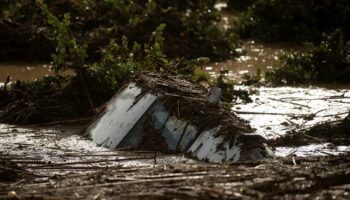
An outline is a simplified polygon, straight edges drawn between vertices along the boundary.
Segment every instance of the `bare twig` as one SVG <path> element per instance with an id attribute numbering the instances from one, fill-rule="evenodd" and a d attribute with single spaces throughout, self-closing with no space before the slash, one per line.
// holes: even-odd
<path id="1" fill-rule="evenodd" d="M 270 98 L 268 98 L 272 100 L 281 102 L 290 104 L 303 107 L 310 109 L 310 107 L 309 106 L 297 103 L 287 101 L 280 99 Z"/>
<path id="2" fill-rule="evenodd" d="M 238 114 L 250 114 L 265 115 L 279 115 L 294 116 L 298 116 L 302 117 L 308 115 L 306 114 L 302 114 L 286 113 L 281 113 L 265 112 L 258 112 L 244 111 L 234 110 L 232 111 Z"/>

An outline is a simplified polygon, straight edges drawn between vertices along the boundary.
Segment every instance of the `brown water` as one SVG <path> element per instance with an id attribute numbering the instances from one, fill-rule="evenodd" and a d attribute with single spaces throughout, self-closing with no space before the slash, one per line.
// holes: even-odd
<path id="1" fill-rule="evenodd" d="M 273 65 L 279 61 L 278 57 L 282 54 L 287 51 L 296 50 L 300 50 L 302 49 L 300 45 L 293 44 L 289 43 L 282 43 L 268 44 L 258 43 L 252 40 L 247 40 L 249 41 L 244 41 L 240 48 L 235 49 L 240 55 L 240 56 L 232 60 L 222 62 L 212 63 L 208 65 L 200 67 L 201 69 L 209 73 L 211 77 L 216 78 L 220 71 L 226 70 L 228 71 L 227 76 L 228 78 L 237 82 L 241 81 L 243 75 L 248 75 L 252 76 L 256 74 L 258 68 L 262 74 L 272 69 Z M 224 2 L 220 2 L 215 5 L 215 8 L 221 12 L 222 16 L 221 20 L 216 24 L 222 29 L 226 30 L 232 27 L 233 25 L 238 23 L 238 17 L 240 13 L 234 13 L 231 11 L 229 12 L 224 10 L 228 5 Z"/>
<path id="2" fill-rule="evenodd" d="M 32 81 L 39 78 L 46 76 L 53 75 L 53 72 L 50 71 L 51 66 L 47 64 L 39 63 L 23 63 L 19 62 L 17 63 L 0 63 L 0 82 L 5 82 L 8 76 L 10 77 L 10 81 L 22 80 L 23 81 Z"/>
<path id="3" fill-rule="evenodd" d="M 244 42 L 241 48 L 236 49 L 236 51 L 242 54 L 235 59 L 222 62 L 213 63 L 200 67 L 205 71 L 209 73 L 213 78 L 217 77 L 221 70 L 228 70 L 228 78 L 239 82 L 244 74 L 254 75 L 259 67 L 262 73 L 272 69 L 273 65 L 278 62 L 278 56 L 286 51 L 299 48 L 298 46 L 291 44 L 261 44 L 251 40 Z M 41 63 L 20 63 L 0 63 L 0 83 L 4 83 L 9 75 L 10 77 L 10 81 L 22 80 L 23 81 L 32 81 L 36 79 L 55 74 L 51 71 L 51 67 L 49 64 Z"/>
<path id="4" fill-rule="evenodd" d="M 249 121 L 252 127 L 256 129 L 256 133 L 261 135 L 268 139 L 275 138 L 284 135 L 287 131 L 297 128 L 305 128 L 310 127 L 320 122 L 338 120 L 345 117 L 350 109 L 350 85 L 343 85 L 327 84 L 320 87 L 290 87 L 268 88 L 263 87 L 257 88 L 241 88 L 249 90 L 256 90 L 256 94 L 252 95 L 253 102 L 248 104 L 233 105 L 232 110 L 237 112 L 239 116 Z M 29 129 L 23 130 L 17 127 L 12 127 L 0 124 L 0 151 L 7 152 L 15 152 L 13 148 L 17 148 L 18 144 L 27 147 L 19 150 L 24 156 L 38 154 L 39 157 L 45 157 L 49 161 L 63 162 L 59 159 L 66 159 L 66 154 L 68 150 L 74 153 L 85 154 L 89 155 L 94 153 L 109 152 L 109 150 L 97 146 L 93 143 L 73 134 L 51 134 L 58 132 L 65 132 L 54 128 L 48 131 L 44 132 L 51 137 L 38 137 L 39 132 L 42 135 L 43 130 Z M 287 51 L 294 49 L 300 49 L 300 47 L 292 44 L 262 44 L 251 40 L 243 43 L 242 48 L 236 49 L 242 55 L 235 59 L 223 62 L 213 63 L 200 67 L 214 78 L 216 78 L 221 70 L 228 70 L 228 78 L 239 82 L 244 74 L 254 75 L 259 67 L 262 73 L 272 69 L 273 65 L 278 62 L 278 56 Z M 48 64 L 40 63 L 0 63 L 0 86 L 10 75 L 11 81 L 20 80 L 31 81 L 46 76 L 53 75 Z M 328 148 L 327 144 L 317 144 L 309 146 L 298 147 L 296 153 L 304 156 L 315 155 L 320 152 L 333 153 L 350 152 L 350 146 L 339 146 L 336 150 Z M 226 29 L 235 19 L 235 15 L 230 16 L 224 16 L 222 21 L 219 25 Z M 149 159 L 145 162 L 140 160 L 125 162 L 121 165 L 152 165 L 153 159 Z M 275 151 L 277 156 L 285 156 L 296 149 L 281 147 Z M 315 114 L 315 118 L 311 120 L 305 120 L 301 118 L 294 119 L 293 115 L 307 115 L 310 114 Z M 165 158 L 165 162 L 172 160 L 187 162 L 189 160 L 182 157 L 174 157 L 170 156 L 169 159 Z M 323 98 L 325 97 L 338 97 L 336 98 Z M 25 132 L 29 134 L 18 134 Z"/>
<path id="5" fill-rule="evenodd" d="M 262 74 L 272 69 L 274 64 L 277 64 L 279 61 L 279 56 L 287 51 L 289 51 L 302 48 L 298 45 L 286 43 L 270 44 L 266 44 L 258 43 L 252 40 L 244 42 L 241 48 L 237 48 L 236 51 L 242 55 L 232 60 L 221 62 L 212 63 L 201 67 L 201 69 L 209 73 L 211 77 L 216 78 L 221 70 L 228 70 L 227 77 L 232 80 L 239 82 L 242 78 L 243 75 L 248 75 L 252 76 L 256 74 L 258 69 L 259 69 Z"/>

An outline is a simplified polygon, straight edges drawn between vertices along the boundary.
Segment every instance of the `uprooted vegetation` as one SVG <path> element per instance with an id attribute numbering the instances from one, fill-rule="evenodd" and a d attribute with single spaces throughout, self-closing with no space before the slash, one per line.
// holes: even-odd
<path id="1" fill-rule="evenodd" d="M 165 163 L 155 164 L 149 167 L 121 166 L 115 167 L 104 164 L 103 159 L 98 163 L 102 163 L 88 173 L 80 174 L 87 169 L 80 169 L 74 162 L 68 165 L 59 165 L 43 163 L 34 165 L 27 161 L 34 172 L 40 174 L 51 169 L 76 169 L 69 174 L 49 176 L 45 179 L 36 179 L 32 177 L 26 177 L 16 184 L 8 184 L 0 193 L 1 197 L 9 198 L 10 194 L 16 194 L 16 199 L 50 199 L 54 198 L 75 199 L 89 199 L 97 197 L 107 199 L 163 199 L 172 198 L 191 199 L 195 198 L 204 199 L 239 199 L 243 198 L 252 199 L 326 199 L 330 198 L 341 199 L 348 199 L 349 195 L 350 165 L 350 157 L 348 153 L 344 155 L 309 157 L 289 157 L 262 161 L 236 163 L 229 165 L 224 165 L 197 163 Z M 148 153 L 148 161 L 161 160 L 161 158 L 154 157 L 154 153 Z M 135 161 L 133 156 L 122 154 L 122 156 Z M 9 154 L 8 159 L 14 159 Z"/>
<path id="2" fill-rule="evenodd" d="M 3 183 L 14 182 L 21 178 L 25 177 L 26 175 L 30 175 L 30 173 L 16 163 L 9 159 L 7 159 L 6 155 L 2 155 L 2 153 L 0 153 L 0 159 L 1 157 L 0 166 L 0 190 L 3 186 L 1 184 Z"/>
<path id="3" fill-rule="evenodd" d="M 235 134 L 246 133 L 252 133 L 253 129 L 247 124 L 247 122 L 239 118 L 228 109 L 222 108 L 221 106 L 208 102 L 207 97 L 207 90 L 203 87 L 188 80 L 184 76 L 178 75 L 146 73 L 138 76 L 133 80 L 141 87 L 144 93 L 149 93 L 157 95 L 162 103 L 169 111 L 170 115 L 183 119 L 192 123 L 199 129 L 198 132 L 202 132 L 204 130 L 208 130 L 215 127 L 219 124 L 223 126 L 219 132 L 228 137 L 235 137 Z"/>
<path id="4" fill-rule="evenodd" d="M 120 2 L 80 1 L 79 6 L 69 1 L 63 1 L 63 4 L 51 3 L 46 4 L 41 0 L 37 0 L 38 9 L 25 0 L 13 9 L 8 2 L 2 4 L 6 11 L 15 9 L 15 11 L 3 14 L 8 21 L 21 22 L 27 20 L 15 14 L 25 8 L 34 11 L 47 19 L 47 24 L 43 22 L 42 26 L 50 26 L 48 33 L 57 46 L 52 56 L 52 70 L 56 73 L 56 77 L 50 77 L 30 83 L 20 82 L 15 83 L 1 89 L 0 94 L 5 100 L 1 102 L 0 120 L 9 123 L 31 123 L 44 122 L 98 113 L 98 107 L 105 102 L 119 89 L 130 74 L 145 70 L 163 72 L 169 71 L 184 74 L 197 81 L 208 81 L 208 77 L 202 73 L 198 73 L 194 68 L 199 65 L 208 62 L 209 58 L 188 59 L 200 55 L 207 55 L 214 59 L 226 58 L 234 55 L 233 49 L 236 45 L 231 36 L 226 36 L 215 24 L 218 14 L 213 7 L 215 3 L 210 1 L 198 3 L 192 2 L 183 4 L 178 2 L 151 1 L 147 3 L 133 1 L 132 6 L 128 7 Z M 71 70 L 73 75 L 68 77 L 61 77 L 60 73 L 66 70 Z M 39 17 L 35 15 L 30 18 L 30 23 L 36 23 Z M 120 19 L 121 15 L 130 19 L 126 22 Z M 217 45 L 227 50 L 217 51 Z M 85 9 L 91 10 L 94 14 L 87 14 Z M 62 11 L 71 11 L 63 15 Z M 155 27 L 148 33 L 149 27 Z M 96 42 L 98 38 L 104 41 Z M 173 39 L 180 35 L 180 39 Z M 191 52 L 186 51 L 189 46 Z M 192 51 L 198 53 L 193 55 Z M 63 5 L 67 6 L 64 10 Z M 186 10 L 185 14 L 181 11 Z M 143 34 L 138 33 L 142 30 Z M 106 19 L 107 15 L 110 20 Z"/>
<path id="5" fill-rule="evenodd" d="M 286 133 L 287 134 L 276 139 L 269 141 L 271 145 L 278 146 L 301 146 L 313 144 L 317 144 L 330 143 L 335 146 L 344 145 L 350 145 L 350 113 L 345 119 L 341 120 L 334 121 L 328 122 L 324 122 L 307 129 L 297 130 L 292 130 Z"/>

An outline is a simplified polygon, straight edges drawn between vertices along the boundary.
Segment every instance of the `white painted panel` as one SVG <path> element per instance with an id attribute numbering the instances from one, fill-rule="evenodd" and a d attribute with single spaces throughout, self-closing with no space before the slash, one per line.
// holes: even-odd
<path id="1" fill-rule="evenodd" d="M 193 156 L 201 160 L 206 159 L 211 150 L 212 147 L 214 142 L 211 136 L 212 135 L 217 132 L 218 127 L 207 131 L 202 132 L 197 138 L 190 148 L 189 147 L 188 153 L 192 154 Z"/>
<path id="2" fill-rule="evenodd" d="M 215 137 L 215 133 L 219 130 L 219 127 L 210 130 L 202 132 L 201 134 L 195 141 L 189 149 L 188 152 L 194 157 L 201 160 L 206 160 L 210 162 L 237 162 L 240 157 L 240 147 L 238 144 L 234 144 L 230 149 L 228 141 L 223 141 L 223 137 L 219 136 Z M 220 146 L 222 147 L 220 149 L 216 148 Z"/>
<path id="3" fill-rule="evenodd" d="M 182 138 L 178 146 L 178 150 L 181 152 L 185 152 L 188 147 L 194 140 L 197 134 L 197 128 L 195 126 L 189 125 L 188 125 Z"/>
<path id="4" fill-rule="evenodd" d="M 169 149 L 173 151 L 175 151 L 178 144 L 179 144 L 181 136 L 183 133 L 187 123 L 183 121 L 178 119 L 174 116 L 172 116 L 166 121 L 164 130 L 162 131 L 162 135 L 165 139 Z"/>
<path id="5" fill-rule="evenodd" d="M 105 112 L 99 120 L 98 120 L 88 128 L 88 132 L 95 143 L 111 148 L 116 148 L 122 140 L 129 132 L 148 109 L 154 102 L 158 98 L 155 96 L 150 94 L 146 94 L 142 97 L 135 103 L 135 99 L 141 93 L 141 89 L 137 87 L 133 82 L 128 87 L 114 97 L 109 103 Z"/>

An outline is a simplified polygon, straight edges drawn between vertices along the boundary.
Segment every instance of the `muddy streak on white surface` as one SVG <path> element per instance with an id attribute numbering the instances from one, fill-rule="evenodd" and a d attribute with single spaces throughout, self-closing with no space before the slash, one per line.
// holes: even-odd
<path id="1" fill-rule="evenodd" d="M 241 89 L 255 90 L 256 94 L 251 95 L 253 102 L 246 104 L 233 105 L 232 110 L 237 112 L 239 116 L 249 121 L 252 127 L 255 128 L 257 133 L 268 139 L 272 139 L 284 135 L 288 130 L 309 128 L 321 122 L 341 120 L 347 116 L 350 110 L 350 89 L 327 89 L 315 87 L 304 88 L 286 87 L 279 87 L 275 88 L 265 87 L 256 88 L 252 87 L 246 87 L 242 86 Z"/>

